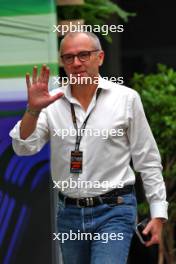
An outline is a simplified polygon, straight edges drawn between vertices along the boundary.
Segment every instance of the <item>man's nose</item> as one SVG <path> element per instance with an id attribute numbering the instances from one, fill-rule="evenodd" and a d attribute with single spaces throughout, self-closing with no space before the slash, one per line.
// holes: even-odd
<path id="1" fill-rule="evenodd" d="M 82 65 L 82 63 L 76 55 L 74 58 L 73 65 Z"/>

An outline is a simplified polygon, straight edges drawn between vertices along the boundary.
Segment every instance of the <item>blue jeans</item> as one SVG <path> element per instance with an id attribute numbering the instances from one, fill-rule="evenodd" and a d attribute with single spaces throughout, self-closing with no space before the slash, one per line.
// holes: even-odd
<path id="1" fill-rule="evenodd" d="M 58 202 L 57 218 L 57 225 L 59 237 L 59 241 L 62 253 L 64 264 L 125 264 L 127 261 L 131 240 L 135 230 L 136 210 L 136 198 L 133 192 L 122 196 L 124 200 L 124 204 L 114 205 L 102 204 L 95 207 L 79 208 L 74 205 L 66 205 L 61 201 Z"/>

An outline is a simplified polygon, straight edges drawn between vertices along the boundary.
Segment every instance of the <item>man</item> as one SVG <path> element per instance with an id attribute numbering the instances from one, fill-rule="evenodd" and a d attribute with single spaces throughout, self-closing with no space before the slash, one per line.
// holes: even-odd
<path id="1" fill-rule="evenodd" d="M 32 155 L 39 151 L 49 139 L 51 144 L 51 171 L 54 182 L 70 182 L 70 178 L 76 184 L 72 189 L 70 185 L 65 189 L 59 187 L 59 197 L 57 218 L 58 234 L 68 234 L 67 240 L 61 242 L 64 264 L 100 264 L 125 264 L 127 260 L 131 239 L 134 233 L 136 214 L 136 200 L 133 188 L 135 177 L 130 165 L 131 158 L 135 170 L 141 173 L 147 199 L 150 206 L 151 220 L 144 230 L 144 234 L 151 233 L 151 238 L 146 247 L 160 242 L 163 223 L 167 218 L 167 206 L 165 188 L 161 172 L 162 168 L 158 150 L 145 116 L 139 95 L 132 89 L 105 80 L 99 76 L 99 67 L 103 64 L 104 55 L 98 38 L 93 33 L 77 32 L 67 34 L 62 41 L 60 47 L 60 52 L 65 71 L 70 81 L 70 85 L 65 86 L 48 93 L 49 69 L 44 65 L 41 70 L 39 77 L 37 79 L 37 67 L 33 68 L 32 84 L 28 73 L 26 77 L 28 92 L 28 108 L 21 121 L 19 121 L 10 134 L 13 138 L 13 147 L 18 155 Z M 60 133 L 63 129 L 77 132 L 73 135 L 69 134 L 65 137 Z M 104 139 L 101 132 L 104 128 L 109 131 L 108 137 Z M 88 129 L 93 132 L 100 131 L 99 135 L 95 134 L 85 134 Z M 79 186 L 83 182 L 89 182 L 89 186 Z M 107 189 L 103 187 L 104 182 L 108 183 Z M 76 82 L 71 84 L 73 77 Z M 94 183 L 99 183 L 98 189 Z M 74 233 L 74 239 L 70 236 Z"/>

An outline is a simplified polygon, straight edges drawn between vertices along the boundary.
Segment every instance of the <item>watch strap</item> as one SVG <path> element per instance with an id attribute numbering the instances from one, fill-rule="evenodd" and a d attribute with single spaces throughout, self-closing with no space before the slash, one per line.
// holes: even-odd
<path id="1" fill-rule="evenodd" d="M 27 104 L 26 112 L 35 117 L 38 117 L 41 111 L 39 110 L 35 110 L 31 109 Z"/>

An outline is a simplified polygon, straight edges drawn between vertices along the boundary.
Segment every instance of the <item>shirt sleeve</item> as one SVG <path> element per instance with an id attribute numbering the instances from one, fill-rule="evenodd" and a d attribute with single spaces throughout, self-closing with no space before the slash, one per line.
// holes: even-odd
<path id="1" fill-rule="evenodd" d="M 134 169 L 138 172 L 140 172 L 145 192 L 146 197 L 149 203 L 151 216 L 153 218 L 158 217 L 168 219 L 167 210 L 168 206 L 168 202 L 166 200 L 166 190 L 165 185 L 162 174 L 162 170 L 161 159 L 157 145 L 153 136 L 145 115 L 142 103 L 140 97 L 137 92 L 134 92 L 135 95 L 131 101 L 130 122 L 128 131 L 128 135 L 130 143 L 131 153 Z"/>
<path id="2" fill-rule="evenodd" d="M 14 127 L 10 132 L 9 134 L 12 139 L 12 145 L 14 150 L 17 155 L 22 156 L 26 156 L 35 154 L 40 151 L 45 144 L 46 144 L 49 139 L 49 131 L 47 119 L 46 111 L 47 110 L 43 109 L 40 114 L 38 119 L 36 128 L 32 134 L 27 138 L 24 140 L 20 138 L 20 128 L 21 120 L 17 122 L 17 123 Z"/>

